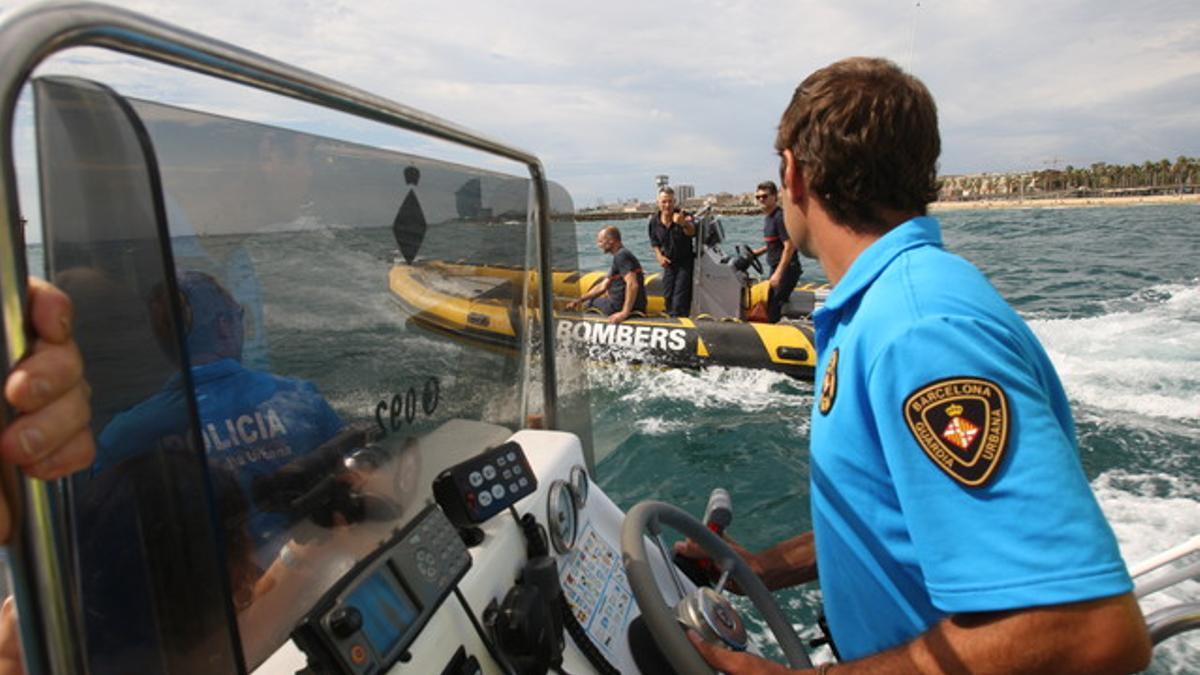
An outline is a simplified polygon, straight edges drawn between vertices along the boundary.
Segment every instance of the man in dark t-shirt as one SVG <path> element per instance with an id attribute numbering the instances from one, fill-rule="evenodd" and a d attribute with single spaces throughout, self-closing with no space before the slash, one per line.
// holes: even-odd
<path id="1" fill-rule="evenodd" d="M 764 211 L 764 246 L 751 252 L 756 256 L 766 253 L 768 263 L 772 270 L 767 304 L 768 320 L 773 324 L 781 319 L 782 308 L 788 301 L 802 273 L 802 269 L 795 246 L 790 240 L 784 225 L 783 211 L 778 204 L 778 189 L 773 181 L 764 181 L 757 186 L 755 197 Z"/>
<path id="2" fill-rule="evenodd" d="M 576 309 L 585 303 L 600 310 L 609 316 L 609 323 L 617 323 L 630 317 L 634 311 L 645 312 L 647 304 L 643 271 L 637 258 L 623 246 L 619 229 L 614 226 L 606 226 L 597 235 L 596 242 L 601 251 L 613 255 L 613 261 L 609 276 L 578 298 L 568 303 L 568 309 Z"/>
<path id="3" fill-rule="evenodd" d="M 662 187 L 657 195 L 658 211 L 650 215 L 648 223 L 648 237 L 657 261 L 663 268 L 661 280 L 667 314 L 675 317 L 688 316 L 690 312 L 695 254 L 695 227 L 690 216 L 676 207 L 674 190 L 669 187 Z"/>

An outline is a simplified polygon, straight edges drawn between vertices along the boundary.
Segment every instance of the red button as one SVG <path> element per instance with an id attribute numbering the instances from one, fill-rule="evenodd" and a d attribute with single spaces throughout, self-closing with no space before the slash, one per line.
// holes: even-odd
<path id="1" fill-rule="evenodd" d="M 368 657 L 366 649 L 360 644 L 351 645 L 350 655 L 353 662 L 359 665 L 365 663 Z"/>

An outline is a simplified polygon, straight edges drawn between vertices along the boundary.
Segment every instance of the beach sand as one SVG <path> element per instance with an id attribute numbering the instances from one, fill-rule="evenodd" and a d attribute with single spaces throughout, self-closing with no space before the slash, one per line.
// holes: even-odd
<path id="1" fill-rule="evenodd" d="M 1171 204 L 1189 204 L 1200 205 L 1200 194 L 1185 194 L 1181 195 L 1162 195 L 1028 199 L 990 199 L 969 201 L 935 202 L 930 205 L 930 212 L 961 210 L 994 209 L 1067 208 L 1136 205 Z M 596 210 L 575 213 L 575 221 L 619 221 L 637 219 L 645 220 L 651 211 L 635 212 Z M 740 205 L 736 206 L 717 206 L 716 213 L 722 216 L 747 216 L 758 215 L 762 212 L 755 206 Z"/>
<path id="2" fill-rule="evenodd" d="M 1186 194 L 1184 195 L 1164 195 L 1068 198 L 984 200 L 952 202 L 936 202 L 930 205 L 930 210 L 934 212 L 943 211 L 973 209 L 1013 209 L 1036 208 L 1065 208 L 1154 204 L 1200 204 L 1200 194 Z"/>

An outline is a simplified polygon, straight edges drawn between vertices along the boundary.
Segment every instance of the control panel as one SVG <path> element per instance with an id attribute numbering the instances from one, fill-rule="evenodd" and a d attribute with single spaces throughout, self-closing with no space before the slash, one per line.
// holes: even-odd
<path id="1" fill-rule="evenodd" d="M 485 451 L 470 459 L 443 471 L 434 481 L 434 495 L 451 521 L 457 525 L 481 523 L 537 490 L 537 482 L 523 449 L 518 443 L 510 441 Z"/>
<path id="2" fill-rule="evenodd" d="M 431 616 L 471 566 L 471 558 L 456 529 L 437 506 L 431 505 L 415 518 L 390 546 L 381 548 L 382 554 L 363 563 L 361 569 L 346 577 L 352 581 L 325 597 L 292 634 L 296 642 L 308 654 L 310 661 L 330 662 L 328 670 L 365 675 L 374 675 L 399 660 Z"/>

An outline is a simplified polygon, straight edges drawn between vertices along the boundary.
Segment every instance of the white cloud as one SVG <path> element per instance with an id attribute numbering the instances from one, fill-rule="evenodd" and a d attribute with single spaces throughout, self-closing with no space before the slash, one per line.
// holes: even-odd
<path id="1" fill-rule="evenodd" d="M 451 3 L 321 1 L 133 0 L 125 6 L 415 107 L 540 155 L 551 177 L 569 188 L 580 203 L 629 195 L 649 196 L 653 175 L 664 172 L 703 191 L 744 190 L 777 170 L 771 147 L 775 125 L 797 82 L 814 69 L 844 55 L 869 54 L 891 57 L 925 80 L 940 102 L 945 172 L 1039 168 L 1051 158 L 1078 165 L 1200 154 L 1200 8 L 1193 0 L 1138 3 L 1114 1 L 1050 3 L 1021 0 L 822 3 L 808 0 L 645 3 L 623 0 L 595 3 L 458 1 Z M 117 55 L 88 49 L 55 60 L 54 68 L 105 80 L 126 93 L 391 146 L 430 148 L 436 144 L 408 141 L 374 127 L 190 75 L 179 75 Z"/>

